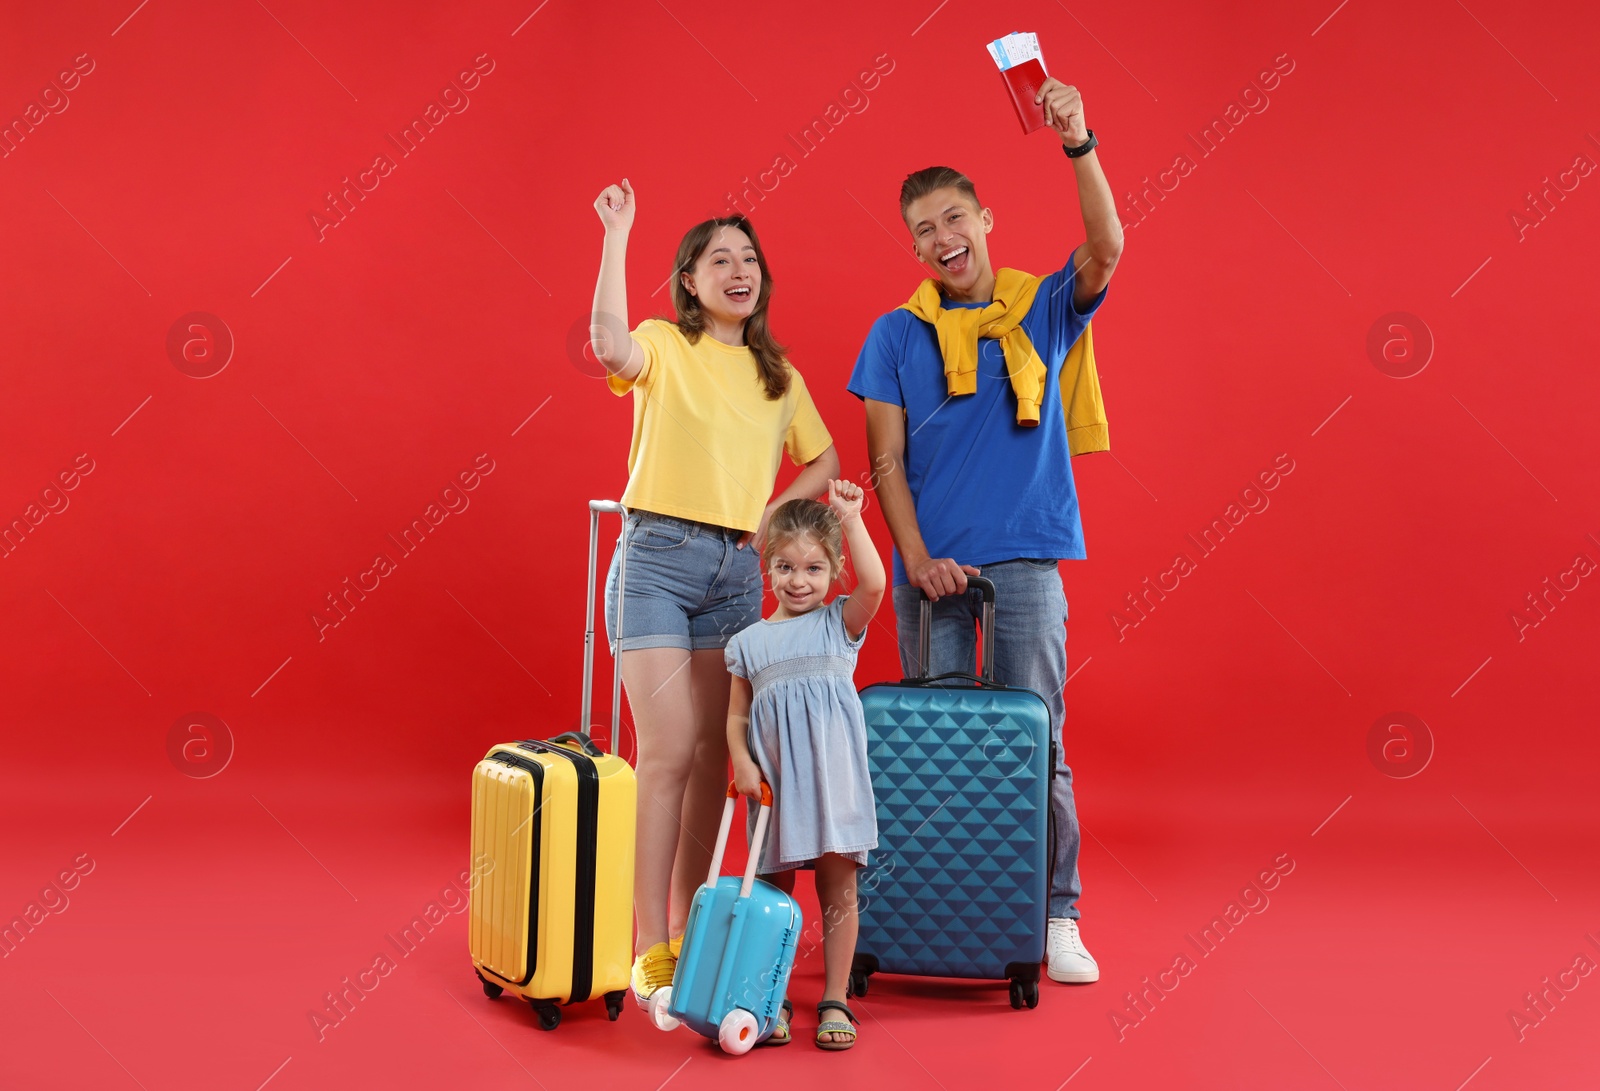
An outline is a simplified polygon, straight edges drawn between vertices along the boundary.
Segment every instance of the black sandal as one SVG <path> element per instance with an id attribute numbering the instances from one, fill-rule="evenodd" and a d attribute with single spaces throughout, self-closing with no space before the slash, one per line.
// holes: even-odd
<path id="1" fill-rule="evenodd" d="M 819 1022 L 816 1043 L 820 1049 L 831 1051 L 842 1051 L 852 1048 L 856 1040 L 856 1031 L 853 1025 L 860 1021 L 844 1001 L 823 1001 L 818 1004 L 818 1017 L 820 1021 L 823 1013 L 830 1009 L 843 1012 L 849 1021 L 831 1020 Z M 825 1034 L 849 1034 L 848 1041 L 823 1040 Z"/>

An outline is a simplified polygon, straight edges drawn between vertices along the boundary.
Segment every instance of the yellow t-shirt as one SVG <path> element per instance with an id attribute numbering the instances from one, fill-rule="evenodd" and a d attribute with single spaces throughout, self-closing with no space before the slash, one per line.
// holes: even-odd
<path id="1" fill-rule="evenodd" d="M 798 371 L 792 368 L 788 392 L 778 400 L 768 400 L 754 355 L 748 348 L 727 346 L 705 333 L 692 346 L 674 323 L 655 319 L 643 321 L 632 334 L 643 348 L 644 364 L 632 381 L 608 375 L 607 384 L 616 395 L 634 394 L 634 425 L 628 460 L 630 478 L 621 502 L 627 507 L 743 530 L 755 530 L 772 495 L 782 452 L 803 466 L 833 444 Z"/>

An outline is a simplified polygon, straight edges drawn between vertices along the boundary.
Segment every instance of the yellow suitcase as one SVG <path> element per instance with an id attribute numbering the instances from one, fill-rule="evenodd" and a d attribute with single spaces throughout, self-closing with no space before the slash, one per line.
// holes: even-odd
<path id="1" fill-rule="evenodd" d="M 603 752 L 586 733 L 571 731 L 548 740 L 525 740 L 493 746 L 473 772 L 471 851 L 478 879 L 470 894 L 469 936 L 472 961 L 486 995 L 493 1000 L 508 990 L 530 1001 L 544 1030 L 553 1030 L 561 1020 L 560 1006 L 604 996 L 609 1019 L 618 1018 L 630 984 L 637 787 L 632 769 L 623 758 Z M 594 579 L 599 513 L 623 509 L 610 501 L 591 501 L 590 581 L 584 669 L 583 723 L 589 724 L 593 667 Z M 611 739 L 617 740 L 620 706 L 614 680 Z"/>

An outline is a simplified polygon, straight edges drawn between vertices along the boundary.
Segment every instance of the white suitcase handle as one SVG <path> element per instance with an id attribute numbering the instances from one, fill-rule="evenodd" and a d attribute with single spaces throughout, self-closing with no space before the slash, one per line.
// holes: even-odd
<path id="1" fill-rule="evenodd" d="M 739 896 L 741 900 L 749 898 L 755 881 L 755 873 L 764 844 L 773 798 L 770 785 L 763 781 L 761 785 L 761 801 L 754 837 Z M 736 1008 L 724 1018 L 719 1040 L 726 1051 L 737 1054 L 745 1052 L 754 1044 L 752 1015 L 743 1012 L 744 1020 L 739 1019 L 740 1011 Z M 714 889 L 718 881 L 739 793 L 735 785 L 730 783 L 705 888 Z M 660 1030 L 669 1031 L 680 1025 L 678 1016 L 670 1010 L 675 990 L 674 984 L 657 988 L 650 998 L 649 1010 L 652 1021 Z M 723 960 L 713 994 L 726 995 L 733 966 L 733 961 Z M 728 940 L 729 948 L 736 947 L 744 925 L 743 915 L 736 912 Z M 680 960 L 679 973 L 684 965 Z"/>
<path id="2" fill-rule="evenodd" d="M 749 856 L 740 892 L 740 898 L 748 897 L 753 886 L 757 867 L 764 844 L 773 798 L 770 785 L 763 781 L 761 785 L 761 802 Z M 730 783 L 726 796 L 725 806 L 706 882 L 706 887 L 714 887 L 720 875 L 726 846 L 732 823 L 736 803 L 740 795 L 735 785 Z"/>

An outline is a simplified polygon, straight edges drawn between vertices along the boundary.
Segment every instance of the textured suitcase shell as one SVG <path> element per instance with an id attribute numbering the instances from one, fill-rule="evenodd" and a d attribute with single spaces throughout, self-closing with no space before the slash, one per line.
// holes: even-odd
<path id="1" fill-rule="evenodd" d="M 473 773 L 472 850 L 481 874 L 470 899 L 469 938 L 474 967 L 486 981 L 535 1001 L 565 1004 L 627 989 L 631 973 L 633 846 L 637 786 L 631 769 L 621 757 L 556 753 L 562 748 L 533 740 L 496 746 L 479 762 Z M 585 819 L 584 790 L 594 793 Z M 579 785 L 588 776 L 588 790 Z"/>
<path id="2" fill-rule="evenodd" d="M 1051 849 L 1050 787 L 1055 748 L 1045 699 L 1030 690 L 992 684 L 954 686 L 910 680 L 870 685 L 861 691 L 880 843 L 859 877 L 860 923 L 855 970 L 969 978 L 1010 978 L 1036 982 L 1045 950 Z"/>

